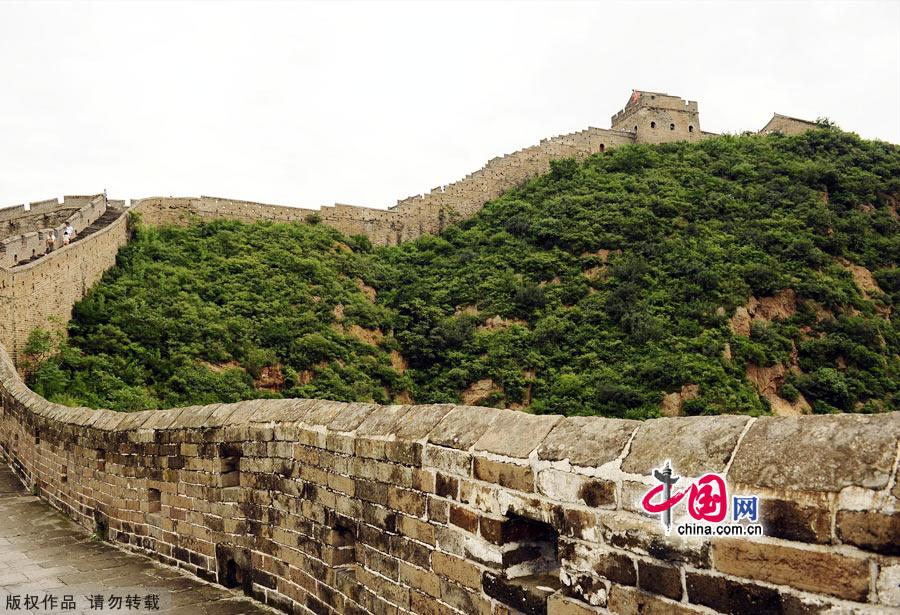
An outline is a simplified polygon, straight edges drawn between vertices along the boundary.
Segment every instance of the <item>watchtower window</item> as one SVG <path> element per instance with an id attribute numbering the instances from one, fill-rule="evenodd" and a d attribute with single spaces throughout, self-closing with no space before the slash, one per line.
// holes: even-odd
<path id="1" fill-rule="evenodd" d="M 636 124 L 634 127 L 634 131 L 636 132 L 638 128 L 638 127 Z"/>
<path id="2" fill-rule="evenodd" d="M 693 126 L 691 125 L 689 125 L 689 132 L 693 132 Z"/>
<path id="3" fill-rule="evenodd" d="M 670 125 L 670 130 L 675 130 L 675 125 L 676 124 L 672 123 Z"/>
<path id="4" fill-rule="evenodd" d="M 651 121 L 650 127 L 652 128 L 656 128 L 656 125 L 655 121 Z"/>

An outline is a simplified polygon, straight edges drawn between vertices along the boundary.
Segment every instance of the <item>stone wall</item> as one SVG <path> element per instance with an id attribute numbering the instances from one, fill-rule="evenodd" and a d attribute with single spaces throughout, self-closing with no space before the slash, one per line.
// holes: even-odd
<path id="1" fill-rule="evenodd" d="M 637 143 L 663 143 L 677 141 L 695 141 L 710 135 L 701 131 L 697 101 L 685 101 L 679 97 L 657 92 L 634 91 L 626 107 L 611 117 L 611 125 L 613 129 L 630 132 Z"/>
<path id="2" fill-rule="evenodd" d="M 129 414 L 58 406 L 36 396 L 21 383 L 7 355 L 0 350 L 0 449 L 26 485 L 89 530 L 208 580 L 239 588 L 271 605 L 292 613 L 547 613 L 555 615 L 602 613 L 757 613 L 886 612 L 900 605 L 900 526 L 897 467 L 900 414 L 813 416 L 797 418 L 699 417 L 633 421 L 584 417 L 536 416 L 514 411 L 460 406 L 382 406 L 310 400 L 266 400 Z M 658 520 L 639 511 L 640 497 L 655 484 L 649 473 L 666 459 L 685 477 L 712 471 L 724 474 L 735 491 L 760 494 L 767 537 L 751 539 L 665 537 Z"/>
<path id="3" fill-rule="evenodd" d="M 427 234 L 436 234 L 455 221 L 472 217 L 488 201 L 532 178 L 548 171 L 551 160 L 572 157 L 582 159 L 587 156 L 634 140 L 633 135 L 618 131 L 590 128 L 579 132 L 546 139 L 539 144 L 490 161 L 481 169 L 454 183 L 434 189 L 428 193 L 401 200 L 391 209 L 377 209 L 338 204 L 316 210 L 265 204 L 206 196 L 185 198 L 155 197 L 133 201 L 132 206 L 147 224 L 186 224 L 192 220 L 231 219 L 250 222 L 260 220 L 287 221 L 306 221 L 313 214 L 323 222 L 349 235 L 364 234 L 376 245 L 393 245 Z"/>
<path id="4" fill-rule="evenodd" d="M 798 134 L 816 128 L 816 123 L 775 113 L 769 121 L 758 133 L 765 134 L 779 133 L 787 135 Z"/>
<path id="5" fill-rule="evenodd" d="M 273 606 L 292 613 L 547 614 L 888 612 L 900 609 L 900 485 L 898 477 L 900 414 L 815 416 L 795 418 L 697 417 L 646 421 L 531 415 L 517 411 L 461 406 L 383 406 L 311 400 L 265 400 L 129 414 L 59 406 L 37 396 L 22 383 L 6 350 L 15 356 L 34 327 L 65 323 L 73 306 L 111 265 L 129 237 L 125 215 L 94 234 L 25 265 L 0 269 L 0 452 L 28 486 L 90 531 L 212 581 L 239 588 Z M 591 128 L 498 158 L 465 179 L 382 210 L 339 205 L 316 211 L 210 197 L 141 199 L 132 205 L 149 225 L 183 224 L 195 219 L 303 221 L 313 214 L 344 233 L 368 235 L 375 244 L 391 244 L 440 230 L 457 219 L 473 215 L 488 200 L 546 170 L 553 158 L 580 157 L 634 140 L 635 134 Z M 658 519 L 641 511 L 641 497 L 657 484 L 651 473 L 668 459 L 686 483 L 709 471 L 722 474 L 733 492 L 760 495 L 765 536 L 751 539 L 666 536 Z M 50 200 L 32 212 L 58 210 L 61 204 Z"/>
<path id="6" fill-rule="evenodd" d="M 9 226 L 23 232 L 17 235 L 8 236 L 0 241 L 0 267 L 10 268 L 48 253 L 49 245 L 47 239 L 54 232 L 56 237 L 52 250 L 63 245 L 63 232 L 68 225 L 72 226 L 76 234 L 80 234 L 102 216 L 107 211 L 107 199 L 102 195 L 93 197 L 85 203 L 78 203 L 76 208 L 72 201 L 76 198 L 80 201 L 83 197 L 66 197 L 63 205 L 58 205 L 50 210 L 50 204 L 58 203 L 54 200 L 45 201 L 46 206 L 42 212 L 39 208 L 40 204 L 32 204 L 26 223 L 20 218 L 8 220 Z M 37 230 L 23 231 L 23 228 L 37 227 Z"/>
<path id="7" fill-rule="evenodd" d="M 38 202 L 30 203 L 28 207 L 22 205 L 0 208 L 0 239 L 20 235 L 58 226 L 70 215 L 82 208 L 88 206 L 97 196 L 64 196 L 62 203 L 56 199 L 50 199 Z"/>
<path id="8" fill-rule="evenodd" d="M 58 330 L 70 319 L 73 304 L 85 296 L 90 287 L 99 280 L 103 273 L 115 264 L 118 250 L 128 242 L 127 218 L 123 215 L 104 228 L 84 239 L 58 249 L 30 263 L 10 268 L 0 267 L 0 343 L 15 357 L 26 342 L 31 331 L 37 327 Z"/>

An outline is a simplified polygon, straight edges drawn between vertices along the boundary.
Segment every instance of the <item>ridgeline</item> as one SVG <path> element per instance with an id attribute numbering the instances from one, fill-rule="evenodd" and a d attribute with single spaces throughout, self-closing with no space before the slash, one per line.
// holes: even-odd
<path id="1" fill-rule="evenodd" d="M 824 127 L 796 136 L 722 136 L 691 143 L 625 145 L 579 162 L 560 159 L 549 172 L 488 203 L 477 215 L 444 231 L 393 247 L 375 247 L 363 236 L 348 237 L 322 224 L 212 222 L 184 228 L 136 227 L 134 240 L 119 252 L 118 262 L 75 308 L 67 341 L 36 330 L 20 362 L 32 389 L 54 402 L 126 410 L 170 407 L 264 397 L 298 397 L 385 403 L 459 403 L 523 408 L 531 412 L 646 418 L 666 414 L 878 412 L 900 408 L 900 335 L 894 310 L 900 303 L 900 220 L 900 148 Z"/>

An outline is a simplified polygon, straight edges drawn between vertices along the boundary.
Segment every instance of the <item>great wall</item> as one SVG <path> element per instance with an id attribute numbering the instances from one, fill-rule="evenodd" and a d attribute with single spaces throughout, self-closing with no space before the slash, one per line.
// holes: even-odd
<path id="1" fill-rule="evenodd" d="M 365 234 L 376 244 L 396 244 L 473 215 L 486 201 L 548 169 L 551 159 L 587 156 L 624 143 L 703 139 L 696 103 L 659 93 L 636 92 L 608 130 L 595 128 L 557 137 L 490 162 L 467 178 L 383 210 L 339 205 L 312 210 L 214 198 L 146 198 L 126 203 L 101 196 L 73 197 L 0 211 L 0 451 L 25 485 L 88 530 L 115 543 L 292 613 L 547 613 L 551 615 L 699 613 L 884 613 L 900 611 L 900 413 L 754 418 L 738 415 L 668 418 L 641 422 L 593 417 L 537 416 L 510 410 L 447 405 L 394 406 L 295 399 L 268 400 L 130 413 L 67 407 L 49 402 L 26 388 L 13 363 L 34 327 L 63 326 L 75 304 L 115 261 L 118 249 L 128 242 L 131 210 L 150 226 L 210 219 L 305 221 L 312 216 L 348 234 Z M 710 471 L 724 476 L 732 493 L 759 495 L 764 537 L 666 536 L 658 517 L 642 511 L 641 498 L 658 483 L 651 474 L 668 460 L 686 484 Z M 810 123 L 776 114 L 762 132 L 799 132 Z M 48 250 L 47 233 L 71 222 L 77 230 L 74 242 Z M 688 518 L 676 511 L 676 524 Z"/>

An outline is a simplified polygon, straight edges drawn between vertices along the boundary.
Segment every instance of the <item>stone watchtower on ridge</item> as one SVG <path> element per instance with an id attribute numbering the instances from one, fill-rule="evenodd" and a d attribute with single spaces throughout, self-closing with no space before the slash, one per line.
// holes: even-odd
<path id="1" fill-rule="evenodd" d="M 611 129 L 633 133 L 637 143 L 659 143 L 677 141 L 693 141 L 703 139 L 700 127 L 697 101 L 686 101 L 679 97 L 661 93 L 634 90 L 625 108 L 611 117 Z"/>

